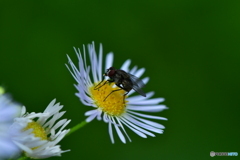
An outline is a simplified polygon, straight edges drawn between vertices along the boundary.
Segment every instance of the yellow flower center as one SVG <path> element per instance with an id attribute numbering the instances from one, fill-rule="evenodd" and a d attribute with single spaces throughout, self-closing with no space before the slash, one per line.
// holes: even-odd
<path id="1" fill-rule="evenodd" d="M 121 88 L 117 87 L 113 87 L 114 83 L 107 83 L 101 87 L 101 85 L 105 83 L 105 81 L 103 81 L 99 86 L 95 87 L 95 86 L 99 84 L 97 83 L 93 86 L 89 88 L 92 98 L 95 102 L 96 105 L 104 112 L 110 115 L 114 116 L 118 116 L 122 115 L 125 111 L 127 101 L 125 99 L 127 97 L 126 95 L 124 99 L 124 95 L 127 92 L 123 90 L 121 90 L 113 92 L 112 91 L 119 89 Z M 101 88 L 98 88 L 99 87 Z M 97 88 L 99 89 L 96 89 Z"/>
<path id="2" fill-rule="evenodd" d="M 36 122 L 33 121 L 29 123 L 28 124 L 24 129 L 24 130 L 33 129 L 32 133 L 36 136 L 34 137 L 38 137 L 42 139 L 43 140 L 47 140 L 48 138 L 46 133 L 44 129 L 41 125 Z"/>

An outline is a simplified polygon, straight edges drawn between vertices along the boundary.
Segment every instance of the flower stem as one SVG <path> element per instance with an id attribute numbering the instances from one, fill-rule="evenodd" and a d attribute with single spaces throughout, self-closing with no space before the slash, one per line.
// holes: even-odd
<path id="1" fill-rule="evenodd" d="M 17 159 L 19 160 L 27 160 L 29 158 L 24 156 L 19 158 Z"/>
<path id="2" fill-rule="evenodd" d="M 75 126 L 70 129 L 70 130 L 66 136 L 67 136 L 79 129 L 86 125 L 88 123 L 85 121 L 83 121 L 81 122 Z"/>

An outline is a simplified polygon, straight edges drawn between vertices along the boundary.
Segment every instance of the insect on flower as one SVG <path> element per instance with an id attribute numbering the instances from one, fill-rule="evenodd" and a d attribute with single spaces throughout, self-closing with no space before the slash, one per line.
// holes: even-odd
<path id="1" fill-rule="evenodd" d="M 115 69 L 114 67 L 110 67 L 106 72 L 103 76 L 107 76 L 110 78 L 101 85 L 100 84 L 105 80 L 103 79 L 97 86 L 96 85 L 94 89 L 97 90 L 103 86 L 108 82 L 110 83 L 115 82 L 116 86 L 118 86 L 120 89 L 113 90 L 107 95 L 103 101 L 104 101 L 114 92 L 122 90 L 125 90 L 126 92 L 123 97 L 123 100 L 125 97 L 132 89 L 139 93 L 141 95 L 145 97 L 146 97 L 146 95 L 141 88 L 143 88 L 145 85 L 142 80 L 135 76 L 131 74 L 124 71 L 125 70 Z"/>
<path id="2" fill-rule="evenodd" d="M 139 68 L 135 65 L 131 69 L 131 60 L 129 59 L 124 62 L 118 70 L 111 67 L 114 62 L 114 54 L 110 52 L 105 56 L 103 56 L 103 48 L 100 43 L 99 52 L 96 52 L 94 41 L 92 44 L 88 44 L 87 49 L 83 46 L 83 52 L 81 53 L 80 49 L 75 49 L 78 60 L 78 65 L 75 65 L 69 56 L 68 57 L 69 65 L 66 65 L 77 84 L 75 86 L 77 90 L 76 95 L 83 104 L 87 106 L 91 106 L 92 108 L 85 112 L 86 120 L 87 124 L 95 119 L 100 120 L 108 124 L 108 130 L 111 142 L 115 144 L 114 135 L 114 129 L 118 136 L 123 143 L 127 143 L 127 138 L 130 142 L 132 141 L 126 130 L 127 128 L 132 131 L 137 135 L 143 138 L 147 138 L 148 136 L 155 137 L 155 134 L 163 134 L 165 127 L 154 120 L 167 120 L 167 118 L 149 114 L 149 112 L 158 113 L 168 108 L 160 102 L 164 102 L 164 98 L 159 97 L 157 98 L 151 98 L 155 93 L 152 91 L 145 94 L 141 89 L 149 81 L 149 77 L 146 77 L 139 81 L 139 79 L 145 71 L 145 68 Z M 140 95 L 131 95 L 132 91 L 137 91 Z M 103 67 L 107 69 L 106 73 L 103 76 L 102 71 Z M 89 66 L 87 63 L 88 57 L 90 61 Z M 127 97 L 122 95 L 127 94 Z M 120 91 L 113 91 L 118 89 Z M 122 102 L 122 98 L 124 98 Z"/>

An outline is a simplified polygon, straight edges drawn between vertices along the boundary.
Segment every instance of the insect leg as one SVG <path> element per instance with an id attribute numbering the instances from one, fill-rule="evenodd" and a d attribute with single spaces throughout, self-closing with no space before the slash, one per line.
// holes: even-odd
<path id="1" fill-rule="evenodd" d="M 97 86 L 98 86 L 105 80 L 103 79 L 102 81 L 95 86 L 94 90 L 98 89 L 105 85 L 107 81 L 102 85 L 101 86 L 97 88 Z"/>
<path id="2" fill-rule="evenodd" d="M 104 80 L 103 80 L 96 86 L 95 86 L 94 90 L 96 90 L 102 87 L 103 86 L 108 82 L 110 83 L 114 81 L 110 79 L 106 81 L 105 80 L 104 84 L 97 88 L 96 87 L 100 85 Z"/>
<path id="3" fill-rule="evenodd" d="M 109 95 L 116 91 L 122 90 L 121 87 L 120 89 L 114 90 L 109 93 L 108 96 L 107 95 L 103 101 L 105 101 L 108 97 Z"/>
<path id="4" fill-rule="evenodd" d="M 123 96 L 123 102 L 124 104 L 124 100 L 126 96 L 129 92 L 126 92 Z"/>
<path id="5" fill-rule="evenodd" d="M 120 84 L 116 84 L 118 87 L 126 91 L 126 92 L 123 96 L 123 103 L 124 105 L 124 100 L 126 96 L 129 92 L 131 89 L 126 88 L 121 86 Z"/>
<path id="6" fill-rule="evenodd" d="M 105 85 L 108 81 L 107 81 L 102 84 L 104 85 L 99 86 L 101 87 L 95 88 L 101 83 L 103 82 L 101 82 L 93 89 L 95 90 L 100 88 Z"/>

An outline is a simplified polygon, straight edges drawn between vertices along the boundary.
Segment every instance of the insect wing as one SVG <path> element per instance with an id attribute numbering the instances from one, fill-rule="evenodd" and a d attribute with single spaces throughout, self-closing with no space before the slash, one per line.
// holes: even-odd
<path id="1" fill-rule="evenodd" d="M 145 85 L 142 80 L 135 76 L 129 73 L 128 74 L 133 84 L 134 85 L 139 86 L 137 87 L 141 88 L 145 87 Z"/>
<path id="2" fill-rule="evenodd" d="M 117 70 L 117 74 L 119 74 L 119 76 L 125 79 L 125 78 L 129 78 L 130 75 L 128 75 L 130 74 L 122 70 Z"/>
<path id="3" fill-rule="evenodd" d="M 129 73 L 128 74 L 132 82 L 133 86 L 132 88 L 141 95 L 145 97 L 146 97 L 146 95 L 141 88 L 145 87 L 145 85 L 142 80 L 135 76 Z"/>

